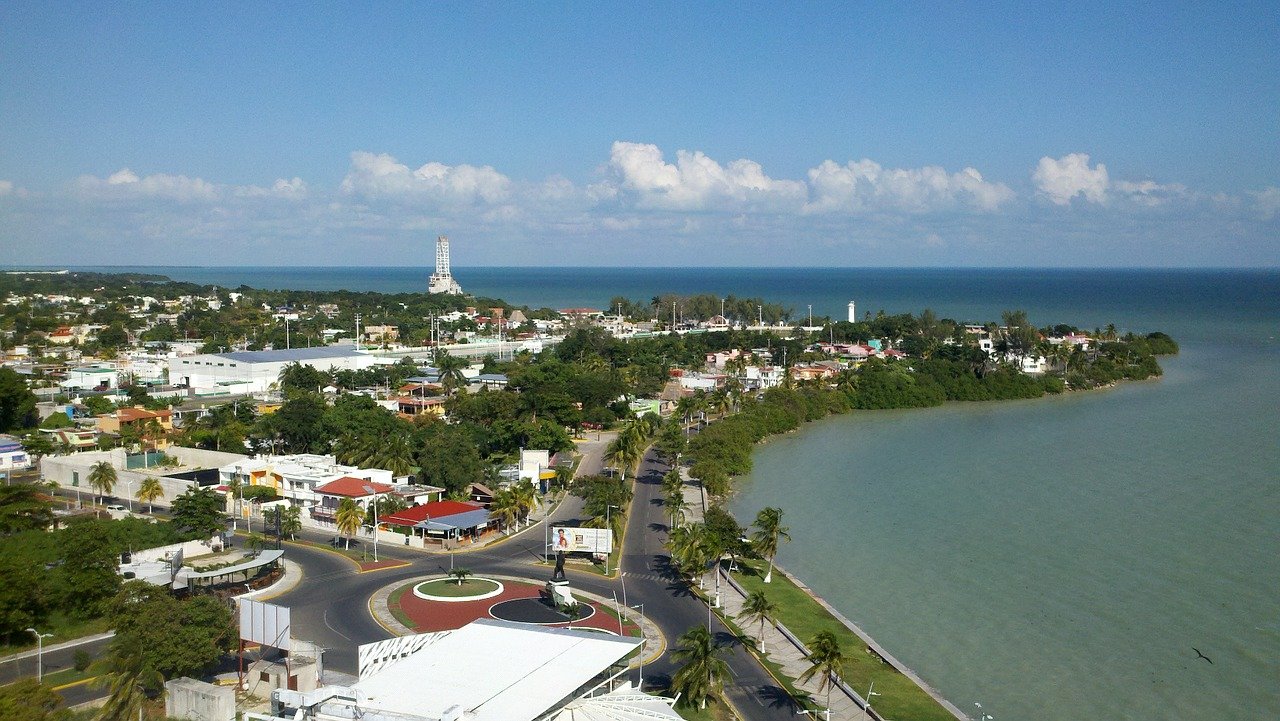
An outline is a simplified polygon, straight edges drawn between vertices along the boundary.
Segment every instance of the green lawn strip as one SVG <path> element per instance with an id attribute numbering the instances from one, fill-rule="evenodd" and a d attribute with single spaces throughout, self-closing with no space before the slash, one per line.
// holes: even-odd
<path id="1" fill-rule="evenodd" d="M 42 681 L 46 686 L 53 687 L 60 686 L 91 678 L 95 675 L 85 671 L 80 671 L 73 668 L 66 668 L 55 671 L 43 673 Z"/>
<path id="2" fill-rule="evenodd" d="M 774 572 L 772 583 L 764 585 L 760 569 L 764 565 L 756 562 L 739 562 L 743 570 L 733 577 L 748 593 L 762 589 L 768 598 L 782 607 L 777 619 L 802 641 L 806 643 L 820 631 L 827 630 L 834 632 L 848 658 L 841 678 L 861 696 L 873 681 L 878 695 L 873 706 L 886 718 L 911 719 L 915 721 L 954 721 L 954 717 L 910 679 L 868 651 L 861 639 L 782 573 Z"/>
<path id="3" fill-rule="evenodd" d="M 795 686 L 794 680 L 783 672 L 781 666 L 770 659 L 751 644 L 746 644 L 749 653 L 758 659 L 782 685 L 783 687 L 802 708 L 809 709 L 816 709 L 820 707 L 810 702 L 809 694 Z M 746 637 L 754 642 L 758 634 L 745 631 L 739 620 L 724 613 L 722 609 L 715 609 L 716 615 L 740 638 Z M 758 631 L 758 623 L 756 627 Z"/>
<path id="4" fill-rule="evenodd" d="M 439 579 L 415 584 L 423 593 L 434 596 L 453 598 L 462 598 L 478 596 L 497 590 L 498 585 L 495 581 L 479 578 L 466 579 L 461 585 L 452 579 Z"/>
<path id="5" fill-rule="evenodd" d="M 739 717 L 724 703 L 714 698 L 709 700 L 706 709 L 700 709 L 696 706 L 676 707 L 677 713 L 687 721 L 736 721 Z"/>
<path id="6" fill-rule="evenodd" d="M 109 622 L 104 618 L 97 618 L 86 620 L 74 619 L 61 612 L 54 611 L 37 626 L 42 633 L 54 633 L 53 637 L 44 639 L 44 647 L 87 636 L 99 634 L 110 630 Z M 0 656 L 36 649 L 37 645 L 34 641 L 34 636 L 25 632 L 12 634 L 13 640 L 24 641 L 31 639 L 29 643 L 21 643 L 0 647 Z"/>

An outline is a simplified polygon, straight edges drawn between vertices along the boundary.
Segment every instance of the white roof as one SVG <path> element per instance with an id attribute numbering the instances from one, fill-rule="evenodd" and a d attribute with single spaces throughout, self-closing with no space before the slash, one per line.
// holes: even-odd
<path id="1" fill-rule="evenodd" d="M 541 717 L 636 648 L 641 641 L 589 631 L 549 628 L 482 618 L 456 630 L 439 634 L 438 638 L 411 655 L 364 677 L 355 686 L 362 711 L 382 711 L 414 717 L 439 718 L 451 707 L 460 705 L 468 721 L 529 721 Z"/>
<path id="2" fill-rule="evenodd" d="M 549 721 L 651 721 L 655 719 L 678 721 L 682 719 L 672 708 L 674 699 L 649 695 L 635 690 L 629 683 L 624 685 L 607 694 L 575 700 L 564 707 Z"/>

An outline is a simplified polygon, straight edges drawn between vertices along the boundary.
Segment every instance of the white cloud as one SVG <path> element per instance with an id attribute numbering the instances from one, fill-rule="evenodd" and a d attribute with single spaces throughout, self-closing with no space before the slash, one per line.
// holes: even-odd
<path id="1" fill-rule="evenodd" d="M 1261 218 L 1268 221 L 1280 214 L 1280 187 L 1271 186 L 1261 191 L 1250 193 L 1254 201 L 1256 211 Z"/>
<path id="2" fill-rule="evenodd" d="M 1037 189 L 1052 202 L 1058 205 L 1069 205 L 1072 199 L 1081 194 L 1087 201 L 1102 204 L 1107 201 L 1107 192 L 1110 182 L 1106 166 L 1100 163 L 1091 168 L 1089 164 L 1089 155 L 1082 153 L 1074 153 L 1055 160 L 1046 156 L 1041 158 L 1032 176 Z"/>
<path id="3" fill-rule="evenodd" d="M 95 176 L 85 175 L 78 178 L 77 185 L 83 195 L 101 198 L 128 199 L 133 198 L 164 198 L 184 203 L 216 201 L 222 195 L 219 187 L 200 178 L 193 178 L 183 175 L 157 174 L 141 177 L 124 167 L 104 180 Z"/>
<path id="4" fill-rule="evenodd" d="M 610 167 L 618 176 L 622 188 L 634 193 L 637 207 L 670 210 L 718 210 L 746 207 L 777 210 L 797 208 L 808 192 L 802 182 L 790 180 L 776 180 L 766 175 L 759 163 L 742 158 L 723 165 L 699 151 L 678 150 L 675 165 L 664 162 L 662 151 L 655 145 L 618 141 L 613 143 L 610 155 Z"/>
<path id="5" fill-rule="evenodd" d="M 413 170 L 389 155 L 358 151 L 351 154 L 351 165 L 340 187 L 344 193 L 360 195 L 370 198 L 387 197 L 420 197 L 448 205 L 485 204 L 499 204 L 508 198 L 512 184 L 509 178 L 489 166 L 456 165 L 450 166 L 433 161 Z"/>
<path id="6" fill-rule="evenodd" d="M 930 166 L 917 169 L 887 169 L 868 158 L 841 166 L 830 159 L 807 172 L 813 197 L 803 210 L 812 213 L 843 212 L 896 211 L 916 214 L 963 208 L 992 211 L 1015 197 L 1013 191 L 1003 184 L 985 181 L 979 172 L 971 167 L 950 175 L 942 167 Z"/>
<path id="7" fill-rule="evenodd" d="M 233 192 L 235 196 L 261 198 L 274 198 L 290 200 L 300 200 L 309 196 L 309 186 L 300 178 L 295 176 L 291 179 L 277 179 L 270 188 L 252 185 L 236 187 Z"/>
<path id="8" fill-rule="evenodd" d="M 0 180 L 0 196 L 4 196 L 13 193 L 14 189 L 14 185 L 12 181 L 6 180 Z"/>

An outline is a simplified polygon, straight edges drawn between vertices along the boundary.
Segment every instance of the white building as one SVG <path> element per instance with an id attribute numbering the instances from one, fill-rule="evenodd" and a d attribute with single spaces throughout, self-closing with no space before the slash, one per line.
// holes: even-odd
<path id="1" fill-rule="evenodd" d="M 312 509 L 320 503 L 321 495 L 316 488 L 344 478 L 355 478 L 391 486 L 394 481 L 391 471 L 378 469 L 363 469 L 337 463 L 333 455 L 305 454 L 281 455 L 264 455 L 233 462 L 219 468 L 219 480 L 224 486 L 236 481 L 242 484 L 270 487 L 291 505 L 305 509 Z"/>
<path id="2" fill-rule="evenodd" d="M 7 435 L 0 435 L 0 472 L 7 473 L 16 470 L 24 470 L 31 467 L 31 460 L 22 444 L 16 439 Z"/>
<path id="3" fill-rule="evenodd" d="M 119 388 L 119 374 L 117 370 L 111 368 L 93 367 L 70 368 L 67 373 L 67 378 L 59 384 L 65 390 L 107 390 Z"/>
<path id="4" fill-rule="evenodd" d="M 308 692 L 278 689 L 272 693 L 272 716 L 247 714 L 248 721 L 374 718 L 389 721 L 527 721 L 554 718 L 594 718 L 627 721 L 645 719 L 680 719 L 671 709 L 672 700 L 639 694 L 620 678 L 626 671 L 622 659 L 638 647 L 640 640 L 575 629 L 549 628 L 482 618 L 456 630 L 395 638 L 359 647 L 360 679 L 350 686 L 327 686 Z M 559 712 L 572 709 L 578 713 L 564 717 Z"/>
<path id="5" fill-rule="evenodd" d="M 298 348 L 289 350 L 249 351 L 195 355 L 168 359 L 169 381 L 175 385 L 188 386 L 198 394 L 219 393 L 258 393 L 267 391 L 278 382 L 281 371 L 287 366 L 294 363 L 310 366 L 322 371 L 335 370 L 364 370 L 376 364 L 375 358 L 350 346 L 328 346 L 316 348 Z"/>

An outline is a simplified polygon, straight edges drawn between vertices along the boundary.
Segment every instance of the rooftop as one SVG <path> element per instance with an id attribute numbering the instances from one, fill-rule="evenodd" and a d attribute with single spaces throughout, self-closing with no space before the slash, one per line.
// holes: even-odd
<path id="1" fill-rule="evenodd" d="M 215 354 L 220 357 L 239 362 L 247 363 L 296 362 L 332 358 L 362 356 L 366 355 L 355 350 L 354 346 L 326 346 L 328 347 L 303 348 L 263 351 L 245 351 Z"/>
<path id="2" fill-rule="evenodd" d="M 389 493 L 394 490 L 392 486 L 363 479 L 346 476 L 316 488 L 316 492 L 329 495 L 342 496 L 357 498 L 377 494 Z M 367 489 L 373 489 L 371 494 Z"/>

